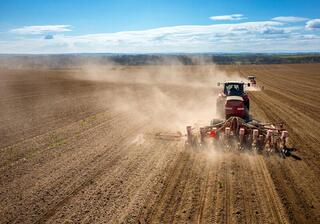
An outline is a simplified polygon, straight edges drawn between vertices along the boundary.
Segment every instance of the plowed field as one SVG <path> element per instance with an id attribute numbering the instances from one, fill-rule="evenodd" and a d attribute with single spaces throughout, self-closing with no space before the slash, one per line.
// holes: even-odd
<path id="1" fill-rule="evenodd" d="M 320 223 L 320 64 L 298 64 L 294 65 L 261 65 L 205 67 L 193 66 L 179 66 L 179 75 L 172 81 L 170 75 L 176 68 L 162 66 L 128 67 L 118 66 L 92 77 L 90 72 L 82 70 L 0 70 L 0 223 L 198 223 Z M 251 112 L 256 119 L 273 122 L 284 122 L 290 134 L 290 145 L 297 149 L 296 154 L 301 160 L 289 157 L 285 159 L 275 156 L 267 157 L 245 153 L 224 153 L 213 150 L 199 151 L 185 150 L 183 141 L 164 141 L 152 137 L 158 131 L 184 131 L 184 126 L 191 124 L 197 115 L 199 120 L 205 120 L 214 114 L 215 96 L 218 90 L 209 80 L 216 75 L 215 71 L 219 73 L 214 81 L 231 74 L 245 77 L 249 74 L 255 74 L 259 85 L 263 85 L 266 90 L 250 92 Z M 111 79 L 107 72 L 113 73 Z"/>

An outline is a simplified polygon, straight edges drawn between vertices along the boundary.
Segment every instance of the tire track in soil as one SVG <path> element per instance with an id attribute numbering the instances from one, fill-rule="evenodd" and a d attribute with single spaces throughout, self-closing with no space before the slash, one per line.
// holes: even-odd
<path id="1" fill-rule="evenodd" d="M 175 143 L 171 142 L 165 142 L 161 143 L 157 140 L 150 144 L 151 152 L 148 152 L 148 154 L 152 153 L 154 149 L 157 156 L 154 157 L 155 162 L 151 160 L 147 159 L 150 165 L 146 167 L 147 171 L 147 178 L 143 178 L 143 184 L 139 185 L 138 189 L 134 193 L 134 197 L 130 197 L 130 202 L 118 222 L 125 223 L 146 223 L 146 212 L 157 202 L 156 199 L 161 191 L 162 183 L 164 183 L 168 176 L 167 176 L 169 168 L 175 163 L 179 153 L 182 152 L 175 150 L 181 145 L 179 142 Z M 140 182 L 138 179 L 136 182 Z"/>
<path id="2" fill-rule="evenodd" d="M 215 223 L 215 218 L 216 204 L 217 196 L 216 198 L 217 187 L 218 171 L 221 167 L 221 163 L 219 162 L 221 159 L 221 155 L 215 151 L 211 148 L 209 148 L 200 153 L 201 163 L 204 163 L 204 167 L 202 169 L 204 179 L 200 179 L 202 183 L 200 183 L 200 193 L 198 197 L 199 199 L 199 205 L 197 208 L 196 214 L 194 222 L 199 223 Z"/>
<path id="3" fill-rule="evenodd" d="M 178 207 L 181 200 L 181 196 L 185 188 L 194 163 L 194 157 L 192 156 L 192 152 L 185 151 L 182 154 L 181 160 L 177 161 L 179 164 L 173 172 L 173 176 L 169 178 L 171 179 L 165 189 L 157 203 L 158 204 L 153 212 L 150 222 L 158 222 L 173 223 L 176 213 Z"/>
<path id="4" fill-rule="evenodd" d="M 206 171 L 205 180 L 204 180 L 202 185 L 203 185 L 202 189 L 203 189 L 200 195 L 200 206 L 199 211 L 197 217 L 197 223 L 199 224 L 203 222 L 203 218 L 205 211 L 205 206 L 207 201 L 207 197 L 209 186 L 209 182 L 210 168 L 208 166 L 208 161 L 206 161 Z"/>
<path id="5" fill-rule="evenodd" d="M 149 207 L 150 211 L 146 212 L 146 217 L 145 219 L 147 223 L 152 223 L 157 218 L 155 218 L 158 213 L 159 209 L 161 212 L 161 208 L 165 203 L 165 197 L 167 196 L 167 192 L 170 192 L 174 187 L 175 182 L 174 179 L 178 177 L 177 173 L 182 171 L 181 170 L 182 168 L 183 170 L 186 165 L 185 164 L 184 153 L 180 153 L 177 159 L 171 169 L 167 170 L 169 175 L 165 180 L 165 185 L 156 199 L 157 203 Z M 183 162 L 179 162 L 182 161 L 183 159 Z"/>
<path id="6" fill-rule="evenodd" d="M 257 162 L 262 174 L 264 181 L 266 187 L 265 187 L 271 200 L 271 206 L 273 214 L 273 218 L 274 217 L 276 222 L 281 223 L 288 223 L 286 216 L 283 209 L 281 201 L 276 191 L 274 186 L 273 181 L 269 173 L 265 163 L 261 156 L 258 156 L 257 158 Z"/>
<path id="7" fill-rule="evenodd" d="M 231 223 L 233 222 L 232 218 L 233 206 L 232 201 L 233 191 L 232 187 L 231 174 L 230 170 L 231 166 L 230 160 L 227 159 L 228 162 L 226 163 L 227 167 L 225 170 L 226 171 L 225 176 L 226 188 L 225 195 L 226 193 L 225 208 L 225 212 L 226 210 L 225 217 L 226 223 Z"/>
<path id="8" fill-rule="evenodd" d="M 96 128 L 103 126 L 107 124 L 111 124 L 118 121 L 120 117 L 124 118 L 125 114 L 118 113 L 104 121 L 96 124 L 85 129 L 80 132 L 82 133 L 77 133 L 76 129 L 72 129 L 79 124 L 79 121 L 74 122 L 66 126 L 56 129 L 50 131 L 46 133 L 40 134 L 23 141 L 7 147 L 1 148 L 0 151 L 3 156 L 10 156 L 13 152 L 16 159 L 8 159 L 2 157 L 1 162 L 4 164 L 0 164 L 0 172 L 5 169 L 13 165 L 16 165 L 19 161 L 24 159 L 24 155 L 28 155 L 28 157 L 34 155 L 39 154 L 54 148 L 54 146 L 49 146 L 53 144 L 51 139 L 47 139 L 52 135 L 56 133 L 62 132 L 62 130 L 69 129 L 69 132 L 64 131 L 68 135 L 60 139 L 62 141 L 67 141 L 74 138 L 79 137 L 85 137 L 86 133 L 91 131 Z M 20 149 L 26 145 L 30 145 L 33 141 L 42 142 L 37 147 L 33 147 L 22 150 Z M 10 150 L 10 154 L 9 154 L 5 155 L 6 150 Z M 104 111 L 100 114 L 105 114 L 110 111 Z M 14 153 L 14 151 L 17 151 L 19 154 Z M 98 114 L 94 114 L 96 117 Z M 89 116 L 90 117 L 93 115 Z"/>
<path id="9" fill-rule="evenodd" d="M 224 196 L 223 194 L 225 190 L 224 173 L 225 175 L 225 163 L 223 157 L 221 154 L 220 159 L 218 162 L 219 164 L 219 168 L 217 172 L 218 174 L 217 179 L 217 183 L 218 187 L 216 193 L 215 215 L 215 222 L 218 223 L 223 223 L 223 221 L 221 217 L 223 212 L 224 212 L 224 202 L 225 198 L 222 197 Z"/>
<path id="10" fill-rule="evenodd" d="M 5 129 L 13 130 L 14 135 L 10 133 L 4 141 L 0 142 L 0 148 L 8 148 L 16 144 L 21 143 L 39 135 L 42 135 L 49 132 L 53 129 L 63 128 L 64 126 L 69 124 L 80 120 L 86 117 L 109 109 L 96 107 L 97 108 L 82 108 L 82 104 L 76 108 L 74 108 L 72 112 L 65 111 L 59 114 L 52 113 L 42 112 L 43 105 L 37 105 L 33 106 L 31 111 L 14 110 L 13 113 L 10 108 L 10 116 L 11 120 L 5 120 L 1 119 L 0 124 L 3 123 Z M 20 130 L 21 123 L 21 119 L 17 119 L 22 113 L 24 117 L 33 117 L 32 125 L 28 123 L 30 127 L 26 130 L 22 129 Z M 73 101 L 78 101 L 93 98 L 89 96 L 77 95 Z M 70 99 L 60 99 L 61 102 L 55 102 L 55 105 L 62 105 L 69 104 Z M 0 129 L 0 133 L 6 131 Z M 4 124 L 11 124 L 8 127 Z M 56 107 L 54 110 L 58 110 Z M 38 123 L 34 123 L 35 120 Z"/>
<path id="11" fill-rule="evenodd" d="M 231 163 L 229 159 L 228 159 L 226 155 L 222 155 L 220 161 L 221 165 L 221 169 L 217 172 L 219 173 L 218 179 L 218 183 L 219 187 L 217 194 L 216 213 L 216 218 L 217 218 L 216 222 L 219 223 L 232 223 L 232 207 L 233 207 L 231 203 L 232 191 L 230 176 L 230 169 Z"/>
<path id="12" fill-rule="evenodd" d="M 219 172 L 221 169 L 221 165 L 222 165 L 220 161 L 221 159 L 221 155 L 222 154 L 214 152 L 214 157 L 215 157 L 213 161 L 209 160 L 208 162 L 210 171 L 209 172 L 208 189 L 207 194 L 205 199 L 205 203 L 202 212 L 201 219 L 199 223 L 217 223 L 217 215 L 216 217 L 217 209 L 217 204 L 219 187 L 218 182 Z"/>
<path id="13" fill-rule="evenodd" d="M 181 200 L 179 205 L 175 211 L 174 223 L 189 222 L 197 222 L 197 217 L 201 207 L 201 194 L 203 194 L 203 184 L 207 180 L 205 179 L 206 167 L 206 161 L 204 157 L 204 153 L 207 149 L 200 149 L 195 152 L 191 150 L 191 154 L 193 161 L 194 159 L 193 165 L 185 185 L 183 193 L 181 195 Z"/>
<path id="14" fill-rule="evenodd" d="M 130 204 L 136 204 L 135 197 L 139 192 L 141 188 L 145 187 L 145 184 L 150 184 L 150 178 L 153 179 L 154 172 L 151 172 L 145 177 L 145 170 L 151 167 L 156 159 L 159 159 L 162 152 L 154 149 L 148 154 L 147 153 L 149 142 L 143 148 L 132 146 L 128 146 L 131 154 L 127 156 L 131 159 L 127 161 L 118 161 L 113 165 L 108 166 L 109 172 L 104 172 L 104 175 L 101 175 L 95 178 L 94 184 L 92 188 L 88 187 L 75 194 L 74 197 L 68 199 L 68 203 L 64 208 L 60 208 L 56 214 L 58 214 L 50 221 L 59 220 L 67 215 L 70 217 L 77 217 L 83 219 L 88 219 L 88 222 L 99 222 L 101 215 L 112 223 L 116 222 L 120 222 L 122 214 L 126 214 L 126 210 L 131 208 Z M 109 207 L 107 214 L 101 209 L 100 205 L 102 201 L 105 201 L 105 206 Z M 119 191 L 127 196 L 123 199 L 116 196 Z M 88 209 L 92 207 L 97 208 L 94 210 L 87 212 L 82 211 L 82 207 Z M 125 204 L 125 203 L 129 204 L 123 208 L 121 205 Z M 122 169 L 117 169 L 121 165 Z M 118 211 L 120 206 L 121 212 Z M 136 161 L 140 159 L 139 163 Z M 162 146 L 165 147 L 166 143 Z M 131 197 L 128 195 L 134 195 Z"/>
<path id="15" fill-rule="evenodd" d="M 150 210 L 141 214 L 139 220 L 143 220 L 143 223 L 151 223 L 156 222 L 167 223 L 204 222 L 208 219 L 214 220 L 214 214 L 212 211 L 214 210 L 215 194 L 208 189 L 216 190 L 216 183 L 217 173 L 215 167 L 219 165 L 217 162 L 217 158 L 211 159 L 213 153 L 205 151 L 188 151 L 182 152 L 183 154 L 169 170 L 170 175 L 165 178 L 166 187 L 160 192 L 156 200 L 157 204 L 145 204 Z M 189 158 L 185 157 L 189 154 Z M 183 156 L 185 160 L 183 162 Z"/>
<path id="16" fill-rule="evenodd" d="M 111 151 L 105 150 L 104 154 L 103 152 L 104 157 L 100 154 L 95 156 L 93 161 L 92 161 L 89 163 L 93 165 L 97 162 L 94 161 L 101 161 L 105 157 L 108 158 L 108 154 Z M 127 133 L 135 133 L 136 133 L 136 129 L 132 129 L 132 128 L 129 130 L 128 128 Z M 100 128 L 100 130 L 102 126 L 100 125 L 97 126 L 99 127 L 95 126 L 92 130 L 89 131 L 92 132 L 94 130 L 98 131 L 95 129 Z M 126 136 L 122 136 L 122 137 L 118 139 L 121 143 L 122 140 L 127 138 Z M 82 174 L 82 176 L 86 178 L 85 176 L 87 175 L 88 177 L 88 172 L 90 172 L 90 170 Z M 52 192 L 50 191 L 55 191 L 55 188 L 54 190 L 55 185 L 54 184 L 52 185 L 53 189 L 48 191 Z M 51 204 L 50 206 L 55 203 L 55 201 L 51 201 L 50 204 Z M 91 170 L 94 170 L 96 166 L 92 167 L 91 166 Z M 91 138 L 84 138 L 86 141 L 90 139 Z M 57 181 L 64 181 L 59 178 Z M 104 144 L 102 141 L 100 144 Z M 65 191 L 68 191 L 68 189 L 65 189 Z M 75 145 L 72 146 L 75 148 Z M 86 169 L 85 167 L 82 169 Z M 77 183 L 75 182 L 75 184 L 79 184 Z M 70 185 L 71 187 L 74 185 Z M 82 181 L 81 179 L 80 182 Z M 131 130 L 131 132 L 129 131 Z M 88 166 L 87 164 L 86 166 Z M 71 182 L 70 184 L 72 184 Z M 120 158 L 120 155 L 119 156 Z M 108 159 L 107 160 L 108 162 Z"/>
<path id="17" fill-rule="evenodd" d="M 76 147 L 80 147 L 85 144 L 88 144 L 90 137 L 95 130 L 100 129 L 106 126 L 114 125 L 118 122 L 119 126 L 119 119 L 124 119 L 125 114 L 117 114 L 106 119 L 101 122 L 97 122 L 87 127 L 81 127 L 80 133 L 76 127 L 78 124 L 77 122 L 63 129 L 55 130 L 53 132 L 60 133 L 64 132 L 67 134 L 62 140 L 68 141 L 66 145 L 58 146 L 52 146 L 50 147 L 46 145 L 53 143 L 45 143 L 49 139 L 44 138 L 40 143 L 40 145 L 34 148 L 40 149 L 35 152 L 31 152 L 27 160 L 21 158 L 9 166 L 3 167 L 1 171 L 2 175 L 0 179 L 3 183 L 14 185 L 19 185 L 19 183 L 11 182 L 15 176 L 22 176 L 31 172 L 27 167 L 33 167 L 39 163 L 40 160 L 42 164 L 53 159 L 57 153 L 62 154 L 60 153 L 65 152 L 71 154 L 76 150 L 80 151 Z M 62 147 L 59 151 L 53 150 Z M 79 138 L 83 139 L 79 142 L 78 140 Z M 26 183 L 30 182 L 26 180 Z M 44 143 L 45 145 L 41 144 Z"/>
<path id="18" fill-rule="evenodd" d="M 240 195 L 236 195 L 236 199 L 242 199 L 240 205 L 237 205 L 241 207 L 242 208 L 238 208 L 242 213 L 243 210 L 243 213 L 244 219 L 246 223 L 254 223 L 254 222 L 258 223 L 258 219 L 254 221 L 255 216 L 253 212 L 253 208 L 256 208 L 253 206 L 252 199 L 252 192 L 254 192 L 252 189 L 252 183 L 249 182 L 250 174 L 248 173 L 248 169 L 247 164 L 248 160 L 246 155 L 242 155 L 239 159 L 243 160 L 239 163 L 239 165 L 235 167 L 235 176 L 239 177 L 238 180 L 240 184 L 240 186 L 242 186 L 241 190 L 235 192 Z"/>
<path id="19" fill-rule="evenodd" d="M 150 223 L 152 218 L 154 217 L 159 206 L 159 202 L 165 197 L 165 193 L 169 187 L 168 185 L 175 182 L 172 181 L 175 177 L 175 174 L 180 167 L 180 166 L 184 165 L 180 162 L 183 157 L 185 152 L 182 150 L 177 150 L 175 149 L 184 147 L 179 143 L 173 144 L 175 143 L 168 143 L 168 150 L 172 151 L 171 150 L 175 151 L 175 155 L 168 158 L 169 162 L 162 168 L 162 172 L 158 171 L 159 172 L 157 184 L 151 189 L 151 193 L 145 197 L 147 198 L 142 207 L 141 211 L 137 212 L 138 213 L 136 221 L 140 223 Z M 156 145 L 160 144 L 158 139 L 158 141 L 156 141 Z M 123 220 L 127 220 L 126 218 Z"/>
<path id="20" fill-rule="evenodd" d="M 319 201 L 313 199 L 314 195 L 317 195 L 319 191 L 318 190 L 310 192 L 308 186 L 313 185 L 317 186 L 317 181 L 310 183 L 308 179 L 306 183 L 302 182 L 300 176 L 292 176 L 290 169 L 287 165 L 281 161 L 275 160 L 266 161 L 266 164 L 276 186 L 281 186 L 276 188 L 280 195 L 283 204 L 287 210 L 287 214 L 290 222 L 297 223 L 319 223 L 320 219 L 319 210 Z M 304 175 L 308 176 L 308 170 L 305 170 Z M 295 166 L 294 169 L 298 169 Z M 309 199 L 312 198 L 312 200 Z"/>
<path id="21" fill-rule="evenodd" d="M 255 160 L 258 155 L 249 153 L 251 154 L 244 154 L 241 159 L 242 161 L 240 164 L 239 171 L 240 173 L 236 176 L 240 176 L 241 186 L 243 186 L 244 196 L 242 203 L 244 210 L 246 223 L 267 223 L 269 219 L 267 213 L 264 208 L 267 207 L 261 202 L 265 202 L 265 197 L 261 193 L 261 189 L 263 185 L 255 181 L 254 174 L 258 170 L 250 164 L 253 162 L 250 160 Z"/>
<path id="22" fill-rule="evenodd" d="M 71 198 L 75 196 L 83 189 L 93 183 L 93 181 L 101 175 L 102 175 L 106 168 L 112 167 L 116 165 L 118 161 L 122 158 L 122 155 L 119 155 L 114 158 L 109 162 L 111 163 L 103 163 L 107 157 L 108 157 L 110 152 L 108 151 L 107 151 L 101 155 L 99 155 L 98 160 L 92 162 L 97 165 L 94 167 L 98 167 L 97 171 L 96 171 L 89 175 L 89 178 L 85 179 L 79 186 L 74 189 L 61 200 L 56 203 L 53 208 L 52 208 L 44 214 L 42 218 L 35 222 L 38 223 L 43 223 L 50 219 L 50 217 L 54 216 L 57 210 L 64 206 Z M 127 147 L 127 145 L 129 145 L 132 140 L 132 138 L 128 138 L 129 135 L 136 133 L 144 127 L 147 122 L 129 131 L 127 129 L 128 136 L 123 136 L 116 141 L 118 142 L 122 142 L 122 147 Z M 101 165 L 99 164 L 102 163 Z"/>

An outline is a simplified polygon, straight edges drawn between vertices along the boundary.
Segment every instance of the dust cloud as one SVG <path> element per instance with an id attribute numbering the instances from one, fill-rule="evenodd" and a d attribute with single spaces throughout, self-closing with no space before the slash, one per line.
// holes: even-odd
<path id="1" fill-rule="evenodd" d="M 228 73 L 221 70 L 214 64 L 182 65 L 176 63 L 161 65 L 133 66 L 120 66 L 115 64 L 101 65 L 92 65 L 87 64 L 82 67 L 83 73 L 73 78 L 101 83 L 111 83 L 117 86 L 117 89 L 108 90 L 101 94 L 99 102 L 104 102 L 109 104 L 113 110 L 131 113 L 132 119 L 147 119 L 152 127 L 177 131 L 184 131 L 186 126 L 198 123 L 209 124 L 210 120 L 217 117 L 216 112 L 216 100 L 218 93 L 222 87 L 218 87 L 216 83 L 231 80 L 244 80 L 236 73 Z"/>
<path id="2" fill-rule="evenodd" d="M 167 131 L 178 131 L 185 132 L 185 127 L 194 123 L 209 124 L 210 120 L 216 117 L 216 98 L 221 88 L 217 86 L 217 82 L 229 80 L 243 80 L 238 74 L 224 71 L 217 66 L 198 59 L 194 65 L 185 65 L 176 60 L 164 61 L 160 64 L 139 66 L 122 66 L 111 61 L 95 62 L 84 62 L 78 67 L 59 66 L 58 61 L 50 63 L 49 59 L 45 60 L 32 59 L 32 61 L 23 58 L 1 62 L 0 87 L 1 107 L 0 114 L 2 145 L 7 145 L 20 136 L 28 136 L 32 133 L 40 134 L 50 130 L 55 127 L 61 125 L 59 122 L 75 122 L 100 111 L 111 110 L 117 113 L 127 113 L 133 120 L 140 119 L 148 122 L 150 128 Z"/>

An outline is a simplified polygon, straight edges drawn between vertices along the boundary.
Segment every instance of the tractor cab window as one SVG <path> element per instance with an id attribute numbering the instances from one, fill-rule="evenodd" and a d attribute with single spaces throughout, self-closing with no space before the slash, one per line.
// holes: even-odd
<path id="1" fill-rule="evenodd" d="M 225 95 L 230 96 L 239 96 L 243 95 L 243 84 L 233 83 L 229 83 L 231 84 L 225 84 L 224 93 Z"/>

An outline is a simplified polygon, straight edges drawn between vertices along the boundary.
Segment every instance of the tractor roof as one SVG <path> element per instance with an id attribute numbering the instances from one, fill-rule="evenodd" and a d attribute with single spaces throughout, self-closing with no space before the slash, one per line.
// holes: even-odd
<path id="1" fill-rule="evenodd" d="M 225 84 L 244 84 L 244 82 L 242 81 L 229 81 L 225 82 Z"/>

